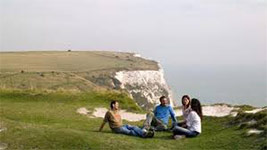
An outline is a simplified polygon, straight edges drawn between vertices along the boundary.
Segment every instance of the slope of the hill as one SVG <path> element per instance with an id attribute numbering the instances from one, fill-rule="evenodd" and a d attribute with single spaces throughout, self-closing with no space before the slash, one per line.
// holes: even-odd
<path id="1" fill-rule="evenodd" d="M 73 51 L 61 52 L 52 51 L 54 52 L 42 51 L 44 52 L 0 52 L 0 88 L 5 89 L 31 89 L 59 91 L 79 91 L 106 90 L 121 90 L 125 91 L 136 101 L 138 105 L 146 109 L 153 108 L 156 103 L 158 103 L 158 99 L 161 95 L 165 95 L 171 99 L 171 93 L 164 78 L 164 73 L 157 62 L 139 57 L 132 53 L 113 52 L 101 51 L 81 51 L 77 52 Z"/>
<path id="2" fill-rule="evenodd" d="M 139 57 L 134 57 L 132 53 L 109 52 L 105 51 L 81 51 L 77 52 L 73 51 L 69 52 L 55 51 L 50 52 L 48 51 L 44 51 L 42 52 L 0 52 L 1 60 L 0 58 L 1 66 L 1 72 L 21 72 L 22 70 L 26 72 L 52 72 L 50 71 L 59 72 L 88 72 L 98 70 L 114 69 L 118 71 L 127 69 L 128 70 L 158 70 L 157 62 L 143 59 Z"/>
<path id="3" fill-rule="evenodd" d="M 204 117 L 202 124 L 202 132 L 197 138 L 189 138 L 178 140 L 171 139 L 172 132 L 156 132 L 155 137 L 151 139 L 144 139 L 136 137 L 112 133 L 107 124 L 102 132 L 98 132 L 98 128 L 102 122 L 103 118 L 91 118 L 85 115 L 82 115 L 76 112 L 77 108 L 85 107 L 89 110 L 99 107 L 109 108 L 110 99 L 117 98 L 120 102 L 122 108 L 138 112 L 138 108 L 127 96 L 117 93 L 97 93 L 93 92 L 87 93 L 74 93 L 76 94 L 62 92 L 50 93 L 38 92 L 4 91 L 0 90 L 0 101 L 1 105 L 0 118 L 0 149 L 67 149 L 78 149 L 82 150 L 95 149 L 112 149 L 116 150 L 123 149 L 160 149 L 164 150 L 173 149 L 260 149 L 266 149 L 266 138 L 263 134 L 246 135 L 247 129 L 241 128 L 237 125 L 228 123 L 236 119 L 232 117 Z M 128 122 L 124 120 L 124 123 L 128 123 L 134 125 L 142 126 L 142 121 L 138 122 Z M 178 116 L 178 120 L 183 119 Z"/>

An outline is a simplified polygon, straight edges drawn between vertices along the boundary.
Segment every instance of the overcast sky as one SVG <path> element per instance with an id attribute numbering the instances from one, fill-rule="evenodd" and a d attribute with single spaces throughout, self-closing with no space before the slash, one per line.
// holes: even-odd
<path id="1" fill-rule="evenodd" d="M 42 50 L 64 50 L 68 49 L 77 50 L 106 50 L 138 52 L 147 57 L 155 59 L 167 64 L 178 64 L 182 65 L 199 64 L 257 65 L 262 65 L 266 66 L 267 32 L 266 28 L 267 16 L 266 10 L 267 6 L 267 0 L 153 0 L 0 0 L 1 19 L 0 30 L 1 28 L 0 45 L 1 51 Z"/>

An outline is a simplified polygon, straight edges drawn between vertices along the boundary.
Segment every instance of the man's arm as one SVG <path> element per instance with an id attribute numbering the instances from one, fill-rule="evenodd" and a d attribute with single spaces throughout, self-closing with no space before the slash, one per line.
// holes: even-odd
<path id="1" fill-rule="evenodd" d="M 106 123 L 104 120 L 99 129 L 99 132 L 101 132 Z"/>
<path id="2" fill-rule="evenodd" d="M 108 122 L 110 115 L 109 111 L 108 113 L 107 111 L 104 117 L 103 123 L 101 125 L 99 129 L 99 132 L 101 132 L 106 123 L 107 122 Z"/>
<path id="3" fill-rule="evenodd" d="M 169 111 L 173 122 L 171 123 L 176 123 L 177 121 L 176 116 L 174 112 L 172 107 L 169 107 Z"/>

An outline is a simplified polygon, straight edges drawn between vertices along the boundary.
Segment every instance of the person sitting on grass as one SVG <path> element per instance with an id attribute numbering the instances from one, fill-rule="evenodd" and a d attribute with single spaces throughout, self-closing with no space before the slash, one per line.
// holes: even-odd
<path id="1" fill-rule="evenodd" d="M 182 113 L 184 121 L 185 121 L 191 110 L 190 101 L 190 97 L 188 95 L 184 95 L 182 98 Z"/>
<path id="2" fill-rule="evenodd" d="M 189 114 L 191 110 L 190 101 L 191 101 L 189 96 L 188 95 L 184 95 L 182 98 L 182 102 L 181 100 L 182 104 L 182 111 L 183 121 L 178 123 L 178 126 L 182 126 L 182 127 L 186 125 L 186 119 Z"/>
<path id="3" fill-rule="evenodd" d="M 159 100 L 160 100 L 160 105 L 156 106 L 153 112 L 148 113 L 144 122 L 144 129 L 148 130 L 165 131 L 168 129 L 168 124 L 169 118 L 171 115 L 173 127 L 177 122 L 177 121 L 175 117 L 175 114 L 172 107 L 169 104 L 168 106 L 168 101 L 166 97 L 165 96 L 161 96 Z"/>
<path id="4" fill-rule="evenodd" d="M 110 107 L 111 109 L 106 112 L 103 122 L 100 127 L 99 129 L 100 133 L 107 122 L 109 123 L 109 126 L 113 132 L 123 134 L 135 136 L 138 136 L 144 138 L 151 138 L 154 136 L 154 132 L 153 131 L 149 131 L 143 130 L 140 128 L 136 126 L 128 125 L 129 124 L 123 125 L 122 122 L 121 116 L 119 113 L 119 102 L 115 100 L 110 103 Z"/>
<path id="5" fill-rule="evenodd" d="M 198 99 L 194 99 L 194 97 L 191 101 L 191 109 L 192 109 L 188 115 L 186 119 L 186 125 L 185 127 L 175 126 L 173 129 L 173 138 L 175 139 L 179 139 L 185 137 L 195 137 L 201 133 L 201 127 L 202 113 L 202 109 L 200 101 Z"/>

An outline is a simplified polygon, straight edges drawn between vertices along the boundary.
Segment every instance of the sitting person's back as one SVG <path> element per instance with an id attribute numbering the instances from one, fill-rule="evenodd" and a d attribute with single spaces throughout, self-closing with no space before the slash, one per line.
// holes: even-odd
<path id="1" fill-rule="evenodd" d="M 199 135 L 201 132 L 201 119 L 197 113 L 195 112 L 197 111 L 191 111 L 188 116 L 186 120 L 186 124 L 189 130 L 192 131 L 196 131 Z"/>

